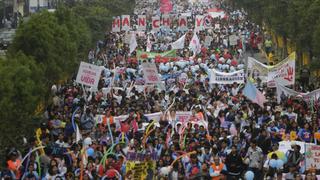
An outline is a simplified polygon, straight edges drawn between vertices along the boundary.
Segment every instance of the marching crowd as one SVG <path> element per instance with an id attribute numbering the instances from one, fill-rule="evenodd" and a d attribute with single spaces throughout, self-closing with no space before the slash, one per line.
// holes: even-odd
<path id="1" fill-rule="evenodd" d="M 145 49 L 151 44 L 150 52 L 162 52 L 171 50 L 170 44 L 186 34 L 185 47 L 177 51 L 177 57 L 164 57 L 148 58 L 147 54 L 139 54 L 135 51 L 130 54 L 125 32 L 107 32 L 104 40 L 98 42 L 96 48 L 89 51 L 88 62 L 104 67 L 98 86 L 98 91 L 94 92 L 88 88 L 75 83 L 74 78 L 64 85 L 52 85 L 52 95 L 51 104 L 44 113 L 44 121 L 36 131 L 35 137 L 29 138 L 25 150 L 9 149 L 6 163 L 7 167 L 1 173 L 2 179 L 43 179 L 47 180 L 62 179 L 192 179 L 271 179 L 316 179 L 317 170 L 304 168 L 304 154 L 300 152 L 302 147 L 295 143 L 291 143 L 291 149 L 286 153 L 279 150 L 279 141 L 292 140 L 312 143 L 316 140 L 314 136 L 319 130 L 319 115 L 316 104 L 313 108 L 301 98 L 283 96 L 280 105 L 277 101 L 275 91 L 261 84 L 260 89 L 267 99 L 263 107 L 249 101 L 243 94 L 243 85 L 235 83 L 230 85 L 211 84 L 209 79 L 210 69 L 216 69 L 222 72 L 232 72 L 245 69 L 245 54 L 258 52 L 265 42 L 262 29 L 247 19 L 246 13 L 241 10 L 231 10 L 223 1 L 193 4 L 175 0 L 173 10 L 175 14 L 191 12 L 191 20 L 197 14 L 203 14 L 207 8 L 222 8 L 228 16 L 213 19 L 212 24 L 220 24 L 212 29 L 199 30 L 198 36 L 202 46 L 200 54 L 195 54 L 188 47 L 194 33 L 193 28 L 194 22 L 190 21 L 188 30 L 182 30 L 173 25 L 172 29 L 161 29 L 157 32 L 137 34 L 137 49 Z M 143 78 L 141 62 L 151 62 L 156 64 L 163 83 L 156 85 L 146 85 Z M 157 7 L 150 7 L 149 1 L 137 1 L 136 15 L 149 12 L 160 13 Z M 137 178 L 138 171 L 127 164 L 138 161 L 142 162 L 150 162 Z M 191 117 L 184 122 L 179 121 L 175 114 L 179 112 L 192 111 Z M 236 45 L 230 45 L 229 36 L 234 33 L 238 38 Z M 310 91 L 312 87 L 296 85 L 295 89 L 301 91 Z M 149 118 L 148 114 L 160 113 L 159 118 Z M 124 117 L 120 121 L 117 117 Z"/>

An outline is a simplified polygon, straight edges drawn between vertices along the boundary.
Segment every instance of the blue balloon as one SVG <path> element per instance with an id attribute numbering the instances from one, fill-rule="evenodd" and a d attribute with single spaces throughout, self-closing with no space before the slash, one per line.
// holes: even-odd
<path id="1" fill-rule="evenodd" d="M 276 168 L 277 166 L 277 160 L 273 159 L 271 159 L 269 163 L 269 166 L 273 168 Z"/>
<path id="2" fill-rule="evenodd" d="M 248 180 L 253 180 L 254 178 L 254 173 L 251 171 L 247 171 L 245 174 L 245 179 Z"/>
<path id="3" fill-rule="evenodd" d="M 282 168 L 284 164 L 283 160 L 279 159 L 276 161 L 276 168 L 278 169 Z"/>
<path id="4" fill-rule="evenodd" d="M 87 149 L 87 155 L 90 157 L 94 156 L 94 149 L 90 147 L 90 148 Z"/>

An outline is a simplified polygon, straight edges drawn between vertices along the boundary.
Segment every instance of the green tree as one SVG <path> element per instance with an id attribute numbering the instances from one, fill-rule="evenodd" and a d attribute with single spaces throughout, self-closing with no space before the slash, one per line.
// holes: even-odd
<path id="1" fill-rule="evenodd" d="M 33 120 L 35 110 L 37 106 L 43 99 L 42 99 L 45 92 L 45 86 L 42 84 L 43 72 L 37 65 L 35 60 L 19 52 L 15 56 L 0 60 L 0 96 L 1 94 L 0 103 L 0 124 L 1 122 L 0 130 L 1 134 L 0 139 L 0 155 L 1 159 L 5 157 L 4 154 L 6 147 L 10 146 L 21 147 L 22 136 L 32 135 L 33 131 L 32 130 L 40 123 Z"/>
<path id="2" fill-rule="evenodd" d="M 41 12 L 41 13 L 33 15 L 27 23 L 22 23 L 17 31 L 16 36 L 9 52 L 13 54 L 18 51 L 22 51 L 26 55 L 34 57 L 40 68 L 44 70 L 47 81 L 48 84 L 61 79 L 69 74 L 72 70 L 71 65 L 75 64 L 77 52 L 76 42 L 73 42 L 70 36 L 66 24 L 59 25 L 57 17 L 52 13 L 45 11 Z"/>

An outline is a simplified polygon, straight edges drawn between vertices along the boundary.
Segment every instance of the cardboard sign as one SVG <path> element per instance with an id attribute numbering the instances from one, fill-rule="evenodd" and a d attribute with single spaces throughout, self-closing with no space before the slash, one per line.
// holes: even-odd
<path id="1" fill-rule="evenodd" d="M 76 82 L 84 85 L 89 86 L 96 90 L 97 90 L 102 70 L 103 69 L 99 66 L 98 66 L 83 62 L 81 62 L 78 72 L 76 80 Z"/>
<path id="2" fill-rule="evenodd" d="M 161 82 L 161 80 L 158 74 L 157 68 L 155 64 L 153 63 L 144 63 L 142 64 L 142 68 L 144 75 L 145 76 L 143 76 L 147 84 L 157 84 Z"/>
<path id="3" fill-rule="evenodd" d="M 130 29 L 130 16 L 128 15 L 122 15 L 121 22 L 122 27 L 122 31 L 129 31 Z"/>
<path id="4" fill-rule="evenodd" d="M 138 18 L 137 24 L 138 22 L 137 26 L 137 30 L 140 31 L 146 31 L 146 27 L 147 23 L 146 16 L 144 15 L 139 15 Z"/>
<path id="5" fill-rule="evenodd" d="M 152 17 L 152 31 L 156 32 L 159 31 L 160 27 L 160 17 L 159 16 L 156 16 Z"/>
<path id="6" fill-rule="evenodd" d="M 120 26 L 121 22 L 121 18 L 119 17 L 115 17 L 113 18 L 112 27 L 112 32 L 120 32 L 120 28 L 121 24 Z"/>

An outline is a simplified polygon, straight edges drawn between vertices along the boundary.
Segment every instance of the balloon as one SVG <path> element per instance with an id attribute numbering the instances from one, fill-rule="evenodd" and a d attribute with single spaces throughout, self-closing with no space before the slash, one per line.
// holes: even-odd
<path id="1" fill-rule="evenodd" d="M 276 168 L 277 166 L 277 160 L 273 159 L 271 159 L 269 163 L 269 166 L 273 168 Z"/>
<path id="2" fill-rule="evenodd" d="M 216 58 L 214 54 L 213 53 L 210 57 L 211 60 L 216 60 Z"/>
<path id="3" fill-rule="evenodd" d="M 90 137 L 88 137 L 84 139 L 83 144 L 85 146 L 91 145 L 92 143 L 92 141 Z"/>
<path id="4" fill-rule="evenodd" d="M 283 167 L 284 163 L 281 159 L 278 159 L 276 162 L 276 167 L 277 169 L 281 169 Z"/>
<path id="5" fill-rule="evenodd" d="M 251 171 L 247 171 L 245 174 L 245 179 L 248 180 L 253 180 L 254 178 L 254 173 Z"/>
<path id="6" fill-rule="evenodd" d="M 94 156 L 94 149 L 90 147 L 90 148 L 87 149 L 87 155 L 90 157 Z"/>

